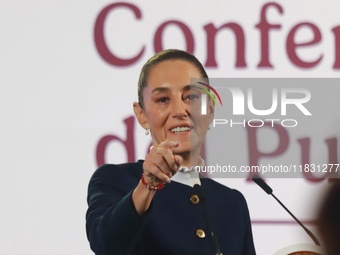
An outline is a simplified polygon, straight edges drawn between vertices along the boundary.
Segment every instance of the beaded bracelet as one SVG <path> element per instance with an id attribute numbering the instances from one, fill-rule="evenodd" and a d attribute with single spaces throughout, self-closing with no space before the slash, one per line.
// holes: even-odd
<path id="1" fill-rule="evenodd" d="M 159 185 L 155 186 L 149 185 L 145 180 L 144 173 L 141 178 L 141 181 L 144 186 L 150 191 L 154 191 L 162 189 L 165 185 L 162 181 Z"/>

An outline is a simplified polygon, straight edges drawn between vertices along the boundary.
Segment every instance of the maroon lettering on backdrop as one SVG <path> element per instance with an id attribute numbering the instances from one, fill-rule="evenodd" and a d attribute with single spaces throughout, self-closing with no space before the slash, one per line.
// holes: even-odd
<path id="1" fill-rule="evenodd" d="M 215 56 L 216 56 L 215 49 L 216 49 L 215 40 L 217 33 L 218 32 L 223 29 L 227 28 L 231 29 L 234 33 L 236 38 L 236 61 L 235 66 L 240 68 L 245 67 L 246 67 L 245 56 L 245 38 L 243 30 L 241 26 L 236 23 L 227 23 L 217 28 L 211 23 L 204 26 L 207 36 L 207 59 L 205 63 L 206 68 L 207 67 L 217 67 L 216 59 Z"/>
<path id="2" fill-rule="evenodd" d="M 315 66 L 321 61 L 322 57 L 322 54 L 317 60 L 309 62 L 301 60 L 298 56 L 296 52 L 298 48 L 301 48 L 307 46 L 315 45 L 321 42 L 321 33 L 319 29 L 314 24 L 305 22 L 307 23 L 302 23 L 295 25 L 289 33 L 287 39 L 286 48 L 288 57 L 289 57 L 292 63 L 301 68 L 310 68 Z M 294 39 L 296 32 L 302 27 L 309 27 L 313 33 L 314 36 L 312 40 L 308 42 L 300 43 L 296 43 Z"/>
<path id="3" fill-rule="evenodd" d="M 328 165 L 327 169 L 323 169 L 325 173 L 322 177 L 318 176 L 319 177 L 315 177 L 312 169 L 308 169 L 310 168 L 310 145 L 311 143 L 310 138 L 302 138 L 297 140 L 301 147 L 301 163 L 303 167 L 304 170 L 305 170 L 305 166 L 307 166 L 307 168 L 303 173 L 305 179 L 311 182 L 319 182 L 324 180 L 328 178 L 329 181 L 333 181 L 336 180 L 338 168 L 334 167 L 331 168 L 330 164 L 337 164 L 338 160 L 337 159 L 337 138 L 334 138 L 326 139 L 325 142 L 327 146 L 328 152 Z"/>
<path id="4" fill-rule="evenodd" d="M 174 20 L 170 20 L 170 21 L 165 22 L 162 24 L 160 26 L 156 31 L 154 39 L 154 46 L 155 52 L 159 52 L 165 49 L 163 47 L 163 42 L 162 37 L 163 39 L 163 33 L 166 27 L 170 25 L 175 25 L 180 28 L 184 35 L 186 42 L 186 51 L 192 54 L 194 53 L 194 40 L 193 35 L 190 30 L 188 26 L 183 23 L 179 21 Z"/>
<path id="5" fill-rule="evenodd" d="M 128 162 L 135 162 L 136 160 L 135 155 L 135 151 L 134 144 L 135 146 L 134 135 L 134 117 L 133 116 L 126 118 L 124 121 L 126 128 L 126 136 L 125 140 L 122 139 L 115 135 L 106 135 L 100 139 L 97 145 L 96 154 L 97 167 L 98 166 L 100 166 L 106 163 L 105 154 L 106 154 L 107 146 L 111 143 L 115 141 L 120 143 L 125 147 L 128 159 Z"/>
<path id="6" fill-rule="evenodd" d="M 274 29 L 280 29 L 282 25 L 276 24 L 269 24 L 266 17 L 267 9 L 270 7 L 276 7 L 280 14 L 283 14 L 283 10 L 281 6 L 279 4 L 275 3 L 268 3 L 263 6 L 263 7 L 261 11 L 261 16 L 260 21 L 255 27 L 259 29 L 261 34 L 261 60 L 259 64 L 258 63 L 258 67 L 273 68 L 273 65 L 270 63 L 269 58 L 269 31 L 271 28 Z"/>
<path id="7" fill-rule="evenodd" d="M 335 59 L 333 67 L 335 69 L 340 69 L 340 26 L 337 26 L 332 29 L 333 34 L 334 32 L 335 41 L 335 45 L 334 50 L 335 48 L 334 56 L 335 54 Z"/>
<path id="8" fill-rule="evenodd" d="M 141 19 L 141 12 L 139 8 L 134 5 L 127 3 L 114 3 L 104 8 L 99 14 L 97 19 L 95 23 L 94 33 L 95 43 L 97 50 L 101 57 L 108 63 L 114 66 L 129 66 L 135 63 L 144 53 L 145 47 L 143 46 L 139 53 L 135 56 L 128 59 L 123 59 L 116 56 L 110 51 L 105 40 L 104 31 L 105 20 L 106 20 L 108 14 L 115 9 L 122 8 L 127 8 L 132 11 L 137 19 Z"/>
<path id="9" fill-rule="evenodd" d="M 300 144 L 301 150 L 301 165 L 295 167 L 298 167 L 298 173 L 302 169 L 303 178 L 310 182 L 320 182 L 326 179 L 329 181 L 333 181 L 337 179 L 337 173 L 339 170 L 336 165 L 332 166 L 332 164 L 338 164 L 337 153 L 337 138 L 331 138 L 324 140 L 327 146 L 328 156 L 328 160 L 327 169 L 323 169 L 325 173 L 323 176 L 315 176 L 310 162 L 310 142 L 311 144 L 310 138 L 302 138 L 296 140 Z M 261 158 L 270 158 L 277 157 L 281 155 L 287 150 L 289 143 L 289 136 L 286 128 L 275 122 L 273 127 L 271 122 L 265 122 L 263 127 L 267 127 L 272 129 L 277 133 L 279 140 L 277 147 L 274 151 L 265 153 L 260 151 L 258 145 L 257 132 L 260 127 L 253 127 L 247 126 L 248 144 L 249 162 L 249 166 L 258 166 Z M 251 181 L 252 177 L 257 174 L 258 175 L 260 173 L 249 173 L 247 181 Z M 326 165 L 325 163 L 320 165 Z M 319 168 L 316 165 L 315 168 Z"/>
<path id="10" fill-rule="evenodd" d="M 106 6 L 99 14 L 96 20 L 94 30 L 94 39 L 97 50 L 102 59 L 111 65 L 119 67 L 127 67 L 135 64 L 144 54 L 146 46 L 138 46 L 140 49 L 138 54 L 129 58 L 120 58 L 109 50 L 104 34 L 104 25 L 109 13 L 124 8 L 130 10 L 135 16 L 137 20 L 141 20 L 142 16 L 142 10 L 135 5 L 128 3 L 120 2 Z M 290 29 L 286 39 L 286 45 L 285 45 L 287 56 L 291 64 L 297 67 L 305 69 L 312 68 L 321 63 L 323 55 L 313 61 L 308 62 L 300 58 L 297 54 L 298 49 L 315 46 L 321 42 L 322 35 L 320 29 L 314 24 L 310 22 L 302 22 L 296 24 Z M 203 26 L 206 34 L 206 58 L 205 67 L 219 68 L 216 59 L 216 45 L 215 40 L 218 33 L 222 30 L 227 28 L 232 30 L 236 38 L 235 56 L 236 54 L 235 68 L 243 68 L 247 67 L 245 56 L 246 48 L 246 36 L 244 30 L 240 24 L 233 22 L 225 23 L 220 26 L 216 26 L 211 22 Z M 274 9 L 283 17 L 284 9 L 279 3 L 271 2 L 263 5 L 260 12 L 260 20 L 254 27 L 260 31 L 260 43 L 261 47 L 260 58 L 257 68 L 266 68 L 275 69 L 270 58 L 270 30 L 274 30 L 281 31 L 282 24 L 270 24 L 267 20 L 267 14 L 270 9 Z M 153 39 L 154 53 L 163 50 L 163 37 L 165 29 L 171 25 L 177 26 L 183 33 L 186 45 L 186 50 L 191 53 L 194 53 L 195 43 L 193 30 L 187 25 L 184 22 L 172 19 L 161 23 L 156 30 Z M 335 40 L 335 49 L 333 69 L 340 69 L 340 26 L 336 26 L 332 30 Z M 301 27 L 309 28 L 312 32 L 314 36 L 312 40 L 301 43 L 295 42 L 295 36 Z M 113 38 L 116 40 L 126 40 L 123 38 Z"/>

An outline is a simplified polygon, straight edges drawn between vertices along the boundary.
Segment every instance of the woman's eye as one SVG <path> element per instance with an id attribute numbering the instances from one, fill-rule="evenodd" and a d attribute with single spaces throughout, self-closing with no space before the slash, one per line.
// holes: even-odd
<path id="1" fill-rule="evenodd" d="M 157 98 L 157 103 L 167 103 L 169 100 L 170 99 L 166 97 L 162 97 L 158 99 Z"/>
<path id="2" fill-rule="evenodd" d="M 194 101 L 198 99 L 199 99 L 199 95 L 195 94 L 191 94 L 187 96 L 186 99 L 190 101 Z"/>

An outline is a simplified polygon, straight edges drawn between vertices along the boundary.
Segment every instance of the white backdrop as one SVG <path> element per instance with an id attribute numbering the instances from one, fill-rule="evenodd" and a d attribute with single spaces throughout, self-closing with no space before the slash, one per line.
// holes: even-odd
<path id="1" fill-rule="evenodd" d="M 313 0 L 287 1 L 275 1 L 282 9 L 282 14 L 274 5 L 267 10 L 266 15 L 269 23 L 278 24 L 281 28 L 269 30 L 269 60 L 273 67 L 258 67 L 261 57 L 261 42 L 260 31 L 255 26 L 259 23 L 262 9 L 267 1 L 189 1 L 129 1 L 140 13 L 140 18 L 136 17 L 131 8 L 119 7 L 110 11 L 106 17 L 103 29 L 105 42 L 110 52 L 122 59 L 135 57 L 144 46 L 144 51 L 138 60 L 128 66 L 116 66 L 105 61 L 96 45 L 95 24 L 100 13 L 115 1 L 101 1 L 0 0 L 0 145 L 1 165 L 0 188 L 1 192 L 0 231 L 0 254 L 22 254 L 91 254 L 85 232 L 86 192 L 88 182 L 97 165 L 96 157 L 98 141 L 106 135 L 114 135 L 125 141 L 127 129 L 124 120 L 132 116 L 132 102 L 136 100 L 136 87 L 139 71 L 142 65 L 154 52 L 154 41 L 156 32 L 164 22 L 172 20 L 181 21 L 193 37 L 194 53 L 205 65 L 210 49 L 207 45 L 207 37 L 204 27 L 210 23 L 217 27 L 233 21 L 243 29 L 245 37 L 245 67 L 235 66 L 236 52 L 234 35 L 230 30 L 220 33 L 216 40 L 216 67 L 207 67 L 208 74 L 213 77 L 339 77 L 339 67 L 335 66 L 336 56 L 340 57 L 340 50 L 335 43 L 336 33 L 331 30 L 340 24 L 338 11 L 340 4 L 334 0 L 325 2 Z M 255 244 L 259 255 L 272 254 L 283 247 L 298 243 L 312 243 L 303 232 L 275 202 L 256 186 L 241 179 L 231 180 L 219 179 L 222 183 L 241 190 L 247 199 L 252 219 Z M 273 187 L 277 196 L 303 221 L 314 221 L 319 199 L 329 182 L 312 183 L 302 179 L 271 179 L 267 182 Z M 322 54 L 322 59 L 312 68 L 299 67 L 290 60 L 286 50 L 287 36 L 294 26 L 303 22 L 313 23 L 320 31 L 320 42 L 297 50 L 298 56 L 306 61 L 316 61 Z M 162 33 L 163 48 L 187 48 L 182 32 L 177 25 L 169 25 Z M 129 126 L 134 133 L 130 154 L 135 151 L 135 159 L 143 158 L 149 141 L 136 121 Z M 122 143 L 111 142 L 101 155 L 107 163 L 127 162 L 128 156 Z M 296 35 L 296 42 L 309 42 L 314 37 L 310 29 L 302 29 Z M 313 148 L 315 154 L 323 154 L 327 158 L 326 150 Z M 324 134 L 325 138 L 335 133 Z M 314 231 L 314 225 L 307 225 Z"/>

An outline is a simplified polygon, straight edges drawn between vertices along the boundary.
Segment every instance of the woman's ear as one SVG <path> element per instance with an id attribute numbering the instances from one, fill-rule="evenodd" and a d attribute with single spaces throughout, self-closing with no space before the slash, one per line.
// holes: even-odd
<path id="1" fill-rule="evenodd" d="M 141 107 L 139 103 L 135 102 L 134 101 L 133 106 L 134 112 L 137 119 L 140 125 L 145 129 L 149 129 L 149 127 L 146 116 L 145 115 L 144 109 Z"/>

